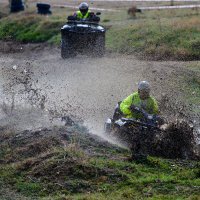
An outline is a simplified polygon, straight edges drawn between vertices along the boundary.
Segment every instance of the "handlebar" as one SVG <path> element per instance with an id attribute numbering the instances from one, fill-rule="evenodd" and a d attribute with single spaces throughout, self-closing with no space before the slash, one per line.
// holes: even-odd
<path id="1" fill-rule="evenodd" d="M 160 128 L 158 126 L 146 123 L 147 122 L 142 122 L 137 120 L 133 118 L 121 118 L 122 121 L 130 122 L 136 124 L 150 128 L 154 128 L 155 129 L 160 130 Z"/>
<path id="2" fill-rule="evenodd" d="M 149 120 L 149 116 L 152 116 L 149 114 L 143 109 L 133 105 L 131 106 L 131 110 L 136 111 L 134 112 L 142 114 L 145 120 Z"/>

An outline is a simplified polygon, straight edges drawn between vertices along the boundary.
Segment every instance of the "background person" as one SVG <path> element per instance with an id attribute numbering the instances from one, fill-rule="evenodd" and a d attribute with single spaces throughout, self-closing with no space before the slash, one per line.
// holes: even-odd
<path id="1" fill-rule="evenodd" d="M 96 21 L 100 21 L 100 18 L 95 15 L 93 11 L 92 13 L 89 9 L 89 5 L 85 2 L 82 2 L 79 6 L 79 11 L 77 11 L 74 13 L 74 17 L 78 20 L 82 20 L 85 19 L 90 21 L 94 21 L 92 20 L 96 19 Z"/>

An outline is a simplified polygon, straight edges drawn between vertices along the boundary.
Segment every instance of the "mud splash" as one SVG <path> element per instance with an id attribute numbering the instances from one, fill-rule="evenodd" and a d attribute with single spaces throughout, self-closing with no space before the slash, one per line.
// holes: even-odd
<path id="1" fill-rule="evenodd" d="M 145 79 L 151 80 L 154 91 L 160 91 L 155 95 L 161 102 L 161 107 L 167 110 L 174 111 L 177 109 L 169 106 L 174 104 L 174 98 L 169 97 L 171 101 L 167 100 L 162 106 L 161 92 L 164 91 L 167 95 L 172 93 L 176 98 L 176 94 L 171 92 L 171 87 L 167 87 L 171 77 L 174 73 L 175 69 L 174 65 L 179 66 L 179 63 L 169 62 L 166 64 L 162 62 L 153 62 L 139 61 L 131 56 L 111 55 L 107 55 L 103 58 L 97 59 L 79 57 L 65 61 L 60 58 L 60 52 L 57 48 L 44 47 L 48 49 L 42 49 L 40 45 L 36 45 L 36 49 L 26 45 L 22 48 L 30 50 L 12 54 L 4 55 L 0 58 L 3 78 L 1 92 L 3 99 L 0 103 L 3 111 L 4 123 L 9 121 L 9 117 L 13 118 L 13 125 L 20 127 L 31 130 L 31 123 L 33 123 L 33 129 L 53 126 L 59 124 L 62 117 L 69 116 L 74 120 L 82 121 L 90 129 L 92 133 L 99 135 L 107 139 L 108 135 L 103 135 L 103 128 L 104 120 L 111 115 L 114 109 L 114 105 L 119 101 L 136 89 L 137 83 L 144 75 L 148 71 L 149 76 Z M 187 115 L 187 111 L 181 104 L 179 117 Z M 21 116 L 21 123 L 16 122 Z M 169 116 L 174 115 L 177 113 L 171 112 Z M 165 112 L 167 116 L 170 112 Z M 30 123 L 26 122 L 29 118 Z M 27 116 L 30 112 L 30 117 Z"/>
<path id="2" fill-rule="evenodd" d="M 189 159 L 200 160 L 200 152 L 197 145 L 193 125 L 189 123 L 185 120 L 177 120 L 165 125 L 165 130 L 149 130 L 141 129 L 141 127 L 137 127 L 133 125 L 126 127 L 119 127 L 121 128 L 116 127 L 111 133 L 113 136 L 118 138 L 126 145 L 131 149 L 133 156 L 142 155 L 148 155 L 161 157 L 166 158 L 175 159 L 179 158 L 180 159 Z"/>
<path id="3" fill-rule="evenodd" d="M 8 58 L 1 59 L 3 68 L 2 73 L 4 80 L 3 86 L 4 101 L 11 106 L 13 97 L 15 107 L 18 105 L 24 106 L 28 105 L 35 107 L 40 108 L 51 115 L 61 117 L 67 115 L 80 119 L 84 119 L 85 125 L 89 127 L 95 134 L 102 135 L 104 121 L 111 112 L 114 105 L 118 98 L 122 98 L 122 96 L 133 88 L 132 83 L 133 78 L 135 87 L 139 79 L 138 75 L 143 69 L 142 63 L 135 67 L 134 70 L 138 72 L 136 77 L 130 74 L 130 71 L 133 71 L 131 61 L 135 62 L 132 58 L 128 58 L 130 61 L 125 58 L 116 58 L 116 56 L 111 56 L 100 59 L 85 58 L 79 57 L 75 59 L 69 59 L 67 62 L 60 59 L 60 52 L 56 49 L 52 50 L 48 49 L 48 51 L 40 51 L 36 53 L 34 49 L 30 55 L 29 50 L 26 56 L 30 58 L 30 61 L 24 56 L 22 60 L 20 55 L 24 55 L 27 51 L 22 53 L 12 55 L 13 59 Z M 127 77 L 130 83 L 129 86 L 122 83 L 127 82 Z M 26 45 L 23 49 L 29 48 Z M 49 64 L 49 60 L 51 60 L 51 65 Z M 40 52 L 42 56 L 37 54 Z M 119 80 L 115 80 L 117 76 Z M 121 95 L 118 95 L 119 91 Z"/>
<path id="4" fill-rule="evenodd" d="M 3 88 L 1 89 L 3 97 L 1 101 L 1 116 L 0 123 L 2 127 L 8 127 L 13 130 L 17 132 L 21 132 L 25 130 L 29 130 L 32 131 L 37 130 L 41 130 L 47 127 L 59 126 L 61 127 L 64 125 L 69 125 L 69 121 L 75 123 L 84 124 L 85 127 L 90 127 L 90 131 L 92 129 L 94 134 L 101 135 L 100 130 L 97 130 L 94 124 L 86 123 L 79 117 L 75 115 L 71 114 L 73 109 L 74 109 L 69 103 L 65 103 L 64 106 L 54 104 L 53 106 L 49 107 L 48 105 L 48 101 L 50 98 L 44 90 L 48 88 L 41 89 L 38 84 L 38 80 L 34 80 L 34 73 L 31 68 L 31 62 L 27 62 L 22 65 L 13 65 L 12 67 L 3 69 L 3 74 L 9 75 L 10 79 L 3 84 Z M 103 136 L 103 138 L 113 144 L 117 144 L 121 147 L 120 143 L 112 138 L 108 138 L 107 136 Z"/>

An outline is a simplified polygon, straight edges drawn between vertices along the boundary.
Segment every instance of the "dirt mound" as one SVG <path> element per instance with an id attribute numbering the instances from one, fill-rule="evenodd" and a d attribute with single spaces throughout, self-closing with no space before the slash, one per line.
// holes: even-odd
<path id="1" fill-rule="evenodd" d="M 105 181 L 103 182 L 112 183 L 118 181 L 122 181 L 124 178 L 119 174 L 115 171 L 110 169 L 101 169 L 94 166 L 89 166 L 87 163 L 88 159 L 83 155 L 83 157 L 78 159 L 71 155 L 66 154 L 64 159 L 60 154 L 55 159 L 51 161 L 47 160 L 44 160 L 37 165 L 32 167 L 32 171 L 27 174 L 33 178 L 39 179 L 43 182 L 50 182 L 58 187 L 64 188 L 73 193 L 96 190 L 98 182 Z M 49 190 L 56 189 L 50 187 Z"/>
<path id="2" fill-rule="evenodd" d="M 2 154 L 6 163 L 23 161 L 24 159 L 29 158 L 36 157 L 43 153 L 51 151 L 54 148 L 66 148 L 70 146 L 76 145 L 76 148 L 81 148 L 86 154 L 91 156 L 105 152 L 103 148 L 109 149 L 120 150 L 120 148 L 112 145 L 106 141 L 97 136 L 89 134 L 88 130 L 82 125 L 74 124 L 73 126 L 55 127 L 49 129 L 45 128 L 40 130 L 35 131 L 27 130 L 16 134 L 15 131 L 9 129 L 9 127 L 1 127 L 0 132 L 0 148 L 6 150 L 5 152 L 2 152 Z M 107 155 L 109 156 L 109 151 Z"/>
<path id="3" fill-rule="evenodd" d="M 89 192 L 94 190 L 98 190 L 98 185 L 102 183 L 114 183 L 126 179 L 126 176 L 123 176 L 117 172 L 117 170 L 106 168 L 101 168 L 92 162 L 91 158 L 101 156 L 114 158 L 115 152 L 123 152 L 124 150 L 112 145 L 98 137 L 88 133 L 87 129 L 83 126 L 74 122 L 72 124 L 61 127 L 55 127 L 51 129 L 43 129 L 36 131 L 25 131 L 16 134 L 15 132 L 6 127 L 2 127 L 0 133 L 0 155 L 1 157 L 0 164 L 12 164 L 16 167 L 14 173 L 23 175 L 26 180 L 30 180 L 37 183 L 39 182 L 47 193 L 51 193 L 55 191 L 65 189 L 70 193 L 85 192 Z M 66 118 L 72 121 L 69 117 Z"/>

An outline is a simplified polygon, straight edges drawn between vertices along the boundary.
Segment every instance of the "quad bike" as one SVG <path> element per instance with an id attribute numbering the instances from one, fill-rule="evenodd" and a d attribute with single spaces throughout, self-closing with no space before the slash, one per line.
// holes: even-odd
<path id="1" fill-rule="evenodd" d="M 75 16 L 70 16 L 69 15 L 67 24 L 62 27 L 61 30 L 61 57 L 64 59 L 72 57 L 74 57 L 78 54 L 85 54 L 94 56 L 98 56 L 100 57 L 104 55 L 105 49 L 105 32 L 106 32 L 105 28 L 99 25 L 100 18 L 95 15 L 100 15 L 100 13 L 96 13 L 92 18 L 87 19 L 77 20 Z"/>
<path id="2" fill-rule="evenodd" d="M 107 134 L 120 140 L 124 144 L 129 147 L 133 155 L 144 155 L 161 156 L 167 158 L 195 159 L 199 159 L 199 156 L 195 154 L 194 149 L 195 144 L 195 140 L 193 132 L 193 126 L 184 120 L 178 120 L 171 122 L 166 123 L 160 116 L 154 115 L 149 114 L 142 109 L 135 107 L 135 112 L 140 113 L 142 117 L 140 119 L 128 118 L 123 117 L 119 110 L 119 103 L 114 114 L 113 119 L 108 118 L 105 124 L 104 129 Z"/>
<path id="3" fill-rule="evenodd" d="M 107 133 L 111 132 L 114 127 L 119 127 L 123 128 L 133 126 L 138 128 L 141 130 L 160 130 L 159 125 L 163 124 L 164 122 L 162 118 L 157 115 L 152 114 L 148 114 L 145 110 L 136 106 L 135 105 L 134 112 L 141 114 L 141 118 L 140 119 L 130 118 L 124 118 L 119 108 L 121 102 L 119 102 L 116 107 L 115 110 L 112 120 L 111 118 L 108 118 L 104 126 L 104 129 Z"/>

